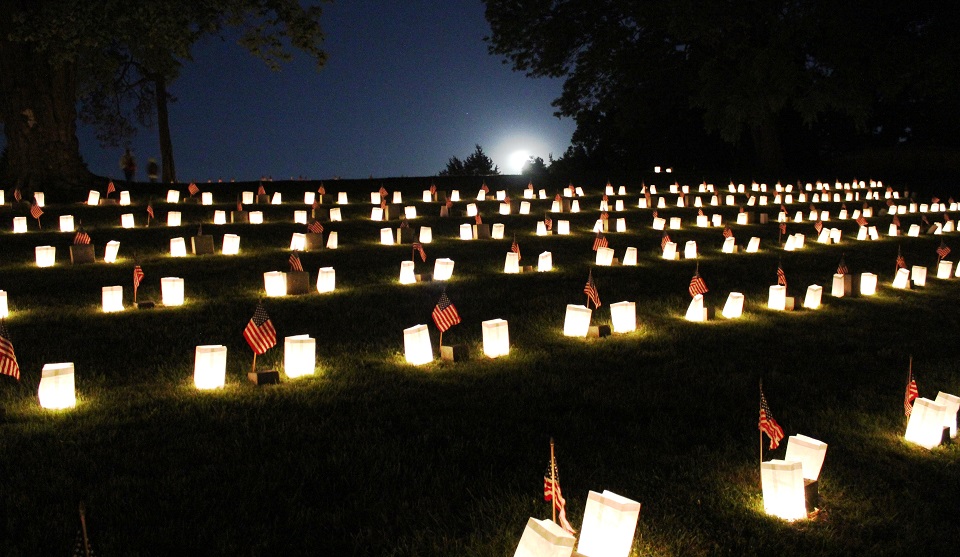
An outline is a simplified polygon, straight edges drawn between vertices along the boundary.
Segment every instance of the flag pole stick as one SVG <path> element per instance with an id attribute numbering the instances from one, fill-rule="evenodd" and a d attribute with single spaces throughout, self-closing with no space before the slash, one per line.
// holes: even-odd
<path id="1" fill-rule="evenodd" d="M 137 290 L 138 289 L 134 288 L 134 291 L 133 302 L 135 306 L 137 303 Z"/>
<path id="2" fill-rule="evenodd" d="M 551 437 L 550 441 L 551 453 L 551 460 L 550 464 L 551 470 L 551 497 L 552 519 L 556 524 L 557 487 L 556 470 L 553 438 Z"/>
<path id="3" fill-rule="evenodd" d="M 39 217 L 36 219 L 38 223 L 38 228 L 41 229 L 42 229 L 42 225 Z"/>
<path id="4" fill-rule="evenodd" d="M 254 352 L 253 357 L 251 372 L 255 373 L 256 365 L 256 360 L 257 356 L 256 352 Z"/>
<path id="5" fill-rule="evenodd" d="M 85 519 L 85 510 L 82 500 L 79 505 L 79 514 L 80 518 L 82 535 L 83 539 L 84 553 L 86 557 L 91 557 L 91 554 L 87 530 Z"/>
<path id="6" fill-rule="evenodd" d="M 441 329 L 438 344 L 438 351 L 441 347 L 442 349 L 442 340 L 443 332 Z"/>

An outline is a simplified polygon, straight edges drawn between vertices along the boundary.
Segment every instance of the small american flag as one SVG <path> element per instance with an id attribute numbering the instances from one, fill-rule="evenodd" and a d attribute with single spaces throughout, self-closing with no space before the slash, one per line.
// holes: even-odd
<path id="1" fill-rule="evenodd" d="M 450 209 L 453 205 L 453 201 L 449 198 L 448 198 L 445 203 L 446 208 Z"/>
<path id="2" fill-rule="evenodd" d="M 786 234 L 787 230 L 786 223 L 784 222 L 779 224 L 779 232 L 781 236 Z"/>
<path id="3" fill-rule="evenodd" d="M 13 195 L 14 199 L 19 203 L 22 199 L 22 194 L 20 189 L 19 187 L 14 189 Z"/>
<path id="4" fill-rule="evenodd" d="M 506 195 L 504 198 L 503 203 L 509 205 L 511 204 L 511 199 L 509 195 Z"/>
<path id="5" fill-rule="evenodd" d="M 777 272 L 776 271 L 777 277 L 777 284 L 782 286 L 787 287 L 787 282 L 786 277 L 781 265 L 778 265 Z"/>
<path id="6" fill-rule="evenodd" d="M 896 270 L 898 270 L 902 268 L 907 268 L 907 266 L 905 260 L 902 255 L 898 249 L 898 253 L 896 261 Z"/>
<path id="7" fill-rule="evenodd" d="M 429 189 L 429 190 L 431 194 L 435 194 L 437 190 L 436 186 L 433 184 L 432 183 Z"/>
<path id="8" fill-rule="evenodd" d="M 134 292 L 136 292 L 143 279 L 145 275 L 140 265 L 136 265 L 133 271 L 133 286 Z"/>
<path id="9" fill-rule="evenodd" d="M 665 250 L 666 245 L 671 242 L 669 235 L 665 232 L 662 237 L 661 242 L 661 251 Z"/>
<path id="10" fill-rule="evenodd" d="M 477 225 L 481 225 L 482 223 L 482 218 L 480 214 L 478 212 L 475 217 L 475 222 Z"/>
<path id="11" fill-rule="evenodd" d="M 303 272 L 303 268 L 298 253 L 295 249 L 289 256 L 289 263 L 291 272 Z"/>
<path id="12" fill-rule="evenodd" d="M 930 226 L 930 223 L 926 215 L 924 214 L 922 215 L 921 216 L 921 223 L 926 226 Z"/>
<path id="13" fill-rule="evenodd" d="M 948 213 L 944 213 L 944 220 L 945 222 L 949 222 L 952 220 L 949 214 Z"/>
<path id="14" fill-rule="evenodd" d="M 602 233 L 598 231 L 597 235 L 595 238 L 593 245 L 592 250 L 595 251 L 602 247 L 608 247 L 608 241 Z"/>
<path id="15" fill-rule="evenodd" d="M 705 216 L 703 211 L 702 208 L 700 209 L 698 209 L 698 216 Z"/>
<path id="16" fill-rule="evenodd" d="M 857 224 L 862 227 L 867 225 L 867 222 L 865 218 L 861 214 L 856 220 Z"/>
<path id="17" fill-rule="evenodd" d="M 386 211 L 387 209 L 387 203 L 385 198 L 381 198 L 380 205 L 379 205 L 381 210 Z"/>
<path id="18" fill-rule="evenodd" d="M 382 184 L 378 191 L 379 194 L 382 201 L 386 201 L 385 200 L 388 194 L 388 192 L 385 188 Z"/>
<path id="19" fill-rule="evenodd" d="M 772 450 L 777 448 L 781 439 L 784 437 L 784 431 L 773 417 L 762 389 L 761 384 L 760 393 L 759 430 L 767 435 L 770 439 L 770 443 L 769 448 Z"/>
<path id="20" fill-rule="evenodd" d="M 516 241 L 515 236 L 514 238 L 511 247 L 511 252 L 516 253 L 518 261 L 521 259 L 520 249 L 519 246 Z"/>
<path id="21" fill-rule="evenodd" d="M 276 331 L 267 313 L 264 309 L 261 302 L 259 301 L 253 316 L 246 326 L 242 335 L 256 355 L 264 354 L 267 350 L 276 345 L 277 336 Z"/>
<path id="22" fill-rule="evenodd" d="M 108 198 L 110 194 L 116 191 L 115 184 L 111 181 L 110 181 L 107 186 L 106 191 L 106 195 Z"/>
<path id="23" fill-rule="evenodd" d="M 899 229 L 901 226 L 900 220 L 897 215 L 894 215 L 891 223 Z"/>
<path id="24" fill-rule="evenodd" d="M 781 205 L 780 210 L 780 212 L 786 214 L 787 212 L 787 211 L 784 205 Z"/>
<path id="25" fill-rule="evenodd" d="M 558 201 L 562 201 L 562 198 L 560 194 L 558 193 L 557 193 L 554 200 L 560 202 Z"/>
<path id="26" fill-rule="evenodd" d="M 609 214 L 606 212 L 602 212 L 600 215 L 600 220 L 601 220 L 605 221 L 609 219 Z"/>
<path id="27" fill-rule="evenodd" d="M 597 289 L 592 277 L 592 269 L 588 276 L 588 280 L 585 285 L 583 292 L 587 295 L 589 301 L 594 304 L 595 308 L 599 308 L 601 305 L 601 303 Z"/>
<path id="28" fill-rule="evenodd" d="M 418 252 L 421 258 L 422 262 L 426 262 L 426 256 L 425 251 L 421 242 L 414 242 L 412 245 L 412 249 Z"/>
<path id="29" fill-rule="evenodd" d="M 405 217 L 403 215 L 401 218 L 400 228 L 403 229 L 409 228 L 409 224 Z"/>
<path id="30" fill-rule="evenodd" d="M 904 399 L 904 410 L 905 416 L 910 416 L 912 412 L 912 402 L 919 396 L 917 384 L 911 370 L 908 375 L 908 381 L 905 392 Z"/>
<path id="31" fill-rule="evenodd" d="M 653 218 L 656 219 L 658 218 L 658 210 L 654 210 L 652 214 Z"/>
<path id="32" fill-rule="evenodd" d="M 236 206 L 236 210 L 237 212 L 241 212 L 243 211 L 243 207 L 242 202 L 240 196 L 238 196 L 237 199 Z M 152 207 L 151 210 L 152 212 Z"/>
<path id="33" fill-rule="evenodd" d="M 945 245 L 944 241 L 941 241 L 941 245 L 937 248 L 936 252 L 939 259 L 943 259 L 947 257 L 952 249 Z"/>
<path id="34" fill-rule="evenodd" d="M 817 234 L 821 234 L 823 227 L 823 221 L 818 219 L 814 225 L 815 231 L 816 229 Z"/>
<path id="35" fill-rule="evenodd" d="M 11 376 L 18 380 L 20 379 L 20 370 L 9 334 L 2 319 L 0 319 L 0 374 Z"/>
<path id="36" fill-rule="evenodd" d="M 604 202 L 608 202 L 609 200 L 608 195 L 604 194 L 602 197 L 602 201 Z"/>
<path id="37" fill-rule="evenodd" d="M 572 534 L 576 532 L 566 517 L 565 508 L 565 500 L 562 495 L 559 480 L 558 472 L 555 463 L 548 463 L 547 469 L 544 474 L 544 501 L 552 501 L 558 513 L 561 528 Z M 551 472 L 551 464 L 553 465 Z"/>
<path id="38" fill-rule="evenodd" d="M 34 202 L 30 209 L 30 213 L 32 217 L 38 220 L 44 213 L 40 206 Z"/>
<path id="39" fill-rule="evenodd" d="M 190 195 L 190 196 L 194 196 L 201 191 L 199 190 L 198 186 L 194 183 L 190 183 L 188 187 L 188 191 Z"/>
<path id="40" fill-rule="evenodd" d="M 315 197 L 313 202 L 311 205 L 311 207 L 312 211 L 316 211 L 319 207 L 319 200 Z"/>
<path id="41" fill-rule="evenodd" d="M 262 183 L 261 182 L 258 186 L 257 193 L 258 197 L 260 195 L 266 195 L 266 192 L 264 187 Z"/>
<path id="42" fill-rule="evenodd" d="M 308 232 L 316 234 L 323 233 L 324 229 L 321 223 L 315 220 L 307 225 Z"/>
<path id="43" fill-rule="evenodd" d="M 324 186 L 321 182 L 321 184 L 318 188 L 317 193 L 322 196 L 326 194 L 326 191 Z"/>
<path id="44" fill-rule="evenodd" d="M 836 273 L 842 275 L 849 274 L 849 269 L 845 263 L 845 259 L 842 255 L 836 272 Z"/>
<path id="45" fill-rule="evenodd" d="M 553 222 L 550 216 L 549 215 L 545 215 L 543 220 L 545 227 L 547 231 L 551 231 Z"/>
<path id="46" fill-rule="evenodd" d="M 79 230 L 75 235 L 73 242 L 75 245 L 86 244 L 91 244 L 91 238 L 85 231 Z"/>
<path id="47" fill-rule="evenodd" d="M 938 197 L 932 197 L 931 202 L 933 204 L 938 204 L 940 200 Z"/>
<path id="48" fill-rule="evenodd" d="M 699 294 L 702 295 L 709 291 L 704 281 L 701 276 L 697 273 L 695 273 L 691 280 L 689 285 L 688 290 L 691 296 L 694 297 Z"/>
<path id="49" fill-rule="evenodd" d="M 432 312 L 432 317 L 435 324 L 440 331 L 444 332 L 452 326 L 461 322 L 461 319 L 455 307 L 445 292 L 443 292 L 435 307 Z"/>
<path id="50" fill-rule="evenodd" d="M 485 184 L 487 183 L 483 182 L 481 188 L 481 190 L 485 193 L 489 193 L 489 187 Z"/>
<path id="51" fill-rule="evenodd" d="M 733 237 L 733 232 L 731 228 L 730 228 L 728 224 L 724 229 L 723 232 L 723 236 L 724 238 L 728 238 Z"/>
<path id="52" fill-rule="evenodd" d="M 148 215 L 151 219 L 155 218 L 154 209 L 153 210 L 152 202 L 148 202 L 148 204 L 146 208 L 146 211 Z M 237 209 L 242 211 L 242 208 Z M 239 201 L 238 203 L 238 208 L 239 206 Z"/>

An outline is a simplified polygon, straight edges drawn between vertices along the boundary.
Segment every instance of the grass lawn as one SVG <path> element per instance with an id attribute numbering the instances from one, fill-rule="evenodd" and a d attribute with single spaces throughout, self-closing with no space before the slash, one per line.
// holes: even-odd
<path id="1" fill-rule="evenodd" d="M 677 208 L 674 194 L 660 217 L 683 217 L 683 229 L 667 231 L 679 247 L 696 240 L 708 307 L 721 308 L 731 290 L 745 294 L 744 317 L 695 323 L 684 320 L 695 261 L 660 259 L 661 232 L 651 229 L 652 210 L 637 208 L 641 184 L 626 183 L 625 211 L 610 211 L 610 223 L 626 218 L 627 232 L 606 234 L 618 258 L 636 246 L 638 266 L 596 267 L 592 247 L 603 185 L 585 184 L 580 213 L 552 214 L 553 221 L 570 220 L 571 235 L 536 236 L 535 229 L 559 187 L 549 187 L 549 200 L 532 200 L 530 215 L 497 215 L 497 201 L 478 202 L 484 223 L 504 223 L 504 240 L 457 240 L 479 183 L 470 179 L 436 181 L 442 191 L 459 188 L 466 201 L 453 204 L 451 218 L 439 218 L 440 204 L 419 201 L 430 179 L 326 182 L 328 209 L 339 191 L 349 191 L 342 222 L 322 222 L 327 231 L 338 231 L 340 248 L 300 254 L 314 284 L 319 266 L 336 269 L 336 292 L 262 299 L 281 340 L 257 361 L 259 369 L 283 369 L 283 336 L 309 334 L 317 339 L 316 374 L 259 388 L 246 380 L 253 354 L 241 335 L 264 291 L 263 272 L 288 269 L 290 234 L 307 230 L 292 219 L 314 182 L 267 183 L 267 192 L 283 191 L 285 204 L 248 207 L 264 213 L 264 224 L 213 225 L 213 210 L 234 210 L 237 193 L 256 184 L 200 184 L 215 195 L 215 206 L 162 203 L 164 187 L 132 187 L 134 205 L 91 207 L 48 197 L 42 232 L 28 215 L 30 233 L 12 234 L 12 217 L 26 214 L 25 207 L 0 206 L 0 288 L 9 295 L 8 328 L 22 372 L 19 383 L 0 376 L 0 461 L 3 555 L 65 555 L 73 549 L 82 500 L 94 549 L 100 555 L 513 555 L 528 517 L 550 517 L 541 489 L 552 436 L 569 519 L 579 529 L 588 492 L 609 490 L 643 504 L 632 550 L 635 555 L 954 555 L 960 497 L 960 450 L 954 443 L 929 450 L 904 442 L 903 396 L 910 356 L 921 396 L 934 399 L 938 391 L 960 394 L 960 279 L 935 279 L 940 242 L 960 251 L 957 234 L 888 237 L 884 199 L 871 200 L 878 241 L 856 241 L 857 223 L 837 219 L 842 202 L 818 202 L 844 236 L 839 246 L 817 244 L 808 200 L 787 206 L 791 219 L 801 210 L 805 221 L 787 223 L 787 232 L 806 234 L 805 248 L 787 253 L 778 244 L 777 205 L 747 208 L 771 215 L 770 224 L 730 225 L 741 250 L 753 235 L 762 239 L 759 253 L 720 253 L 723 227 L 695 228 L 696 207 Z M 387 224 L 370 220 L 370 194 L 384 184 L 418 209 L 411 227 L 431 226 L 434 238 L 416 272 L 430 273 L 437 257 L 456 261 L 453 278 L 444 286 L 464 321 L 444 334 L 443 343 L 467 345 L 469 361 L 405 364 L 402 329 L 428 323 L 435 353 L 439 336 L 430 316 L 445 283 L 398 284 L 400 262 L 411 258 L 411 245 L 381 246 L 378 231 Z M 814 519 L 790 523 L 764 514 L 759 471 L 759 379 L 774 416 L 788 435 L 802 433 L 830 444 L 820 479 L 821 510 Z M 636 301 L 638 331 L 604 338 L 567 338 L 562 333 L 566 304 L 584 304 L 583 286 L 591 269 L 603 306 L 593 313 L 592 325 L 609 324 L 611 302 Z M 75 362 L 78 406 L 61 412 L 41 409 L 35 395 L 44 363 Z M 194 348 L 219 343 L 228 347 L 226 388 L 199 392 L 193 385 Z M 799 307 L 810 283 L 824 287 L 822 308 L 779 313 L 765 307 L 780 264 Z M 830 297 L 832 278 L 842 254 L 852 273 L 872 272 L 880 276 L 877 296 Z M 72 267 L 67 251 L 74 234 L 56 231 L 61 214 L 74 214 L 94 240 L 98 263 Z M 509 322 L 510 355 L 496 359 L 482 357 L 481 321 L 497 318 Z M 169 258 L 169 238 L 194 236 L 200 224 L 214 239 L 217 255 Z M 508 275 L 501 270 L 514 235 L 526 266 L 551 251 L 555 270 Z M 909 265 L 927 266 L 927 286 L 905 290 L 891 289 L 898 249 Z M 160 277 L 184 277 L 187 303 L 170 309 L 160 304 Z M 126 311 L 106 314 L 100 310 L 100 288 L 123 284 Z M 134 258 L 146 272 L 138 297 L 159 302 L 152 311 L 131 308 Z M 506 187 L 517 205 L 526 179 L 488 178 L 492 193 Z M 734 223 L 738 206 L 710 207 L 710 193 L 700 193 L 705 213 Z M 56 245 L 56 266 L 36 268 L 34 246 Z M 224 233 L 241 235 L 239 256 L 218 254 Z M 107 240 L 120 241 L 120 257 L 114 265 L 100 261 Z M 167 211 L 181 210 L 183 226 L 165 227 Z M 145 229 L 147 197 L 152 197 L 157 220 Z M 119 228 L 122 213 L 135 213 L 136 229 Z M 900 215 L 903 228 L 920 223 L 920 212 Z M 784 458 L 785 441 L 764 458 Z"/>

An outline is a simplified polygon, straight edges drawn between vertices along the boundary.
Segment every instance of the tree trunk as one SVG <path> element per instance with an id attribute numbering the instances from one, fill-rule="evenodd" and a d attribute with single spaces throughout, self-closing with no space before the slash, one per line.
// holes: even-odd
<path id="1" fill-rule="evenodd" d="M 162 171 L 161 180 L 162 183 L 173 183 L 177 181 L 175 167 L 171 135 L 170 132 L 168 114 L 168 95 L 166 87 L 166 80 L 163 76 L 159 76 L 155 79 L 157 111 L 157 119 L 161 158 L 161 167 Z"/>
<path id="2" fill-rule="evenodd" d="M 759 122 L 752 125 L 750 129 L 757 161 L 762 171 L 770 173 L 783 170 L 784 158 L 778 130 L 774 119 L 771 115 L 767 115 Z"/>
<path id="3" fill-rule="evenodd" d="M 25 190 L 76 190 L 88 186 L 94 178 L 80 157 L 76 128 L 77 77 L 74 64 L 68 63 L 52 64 L 28 45 L 0 39 L 0 111 L 6 139 L 6 163 L 0 171 L 4 186 L 19 186 Z"/>

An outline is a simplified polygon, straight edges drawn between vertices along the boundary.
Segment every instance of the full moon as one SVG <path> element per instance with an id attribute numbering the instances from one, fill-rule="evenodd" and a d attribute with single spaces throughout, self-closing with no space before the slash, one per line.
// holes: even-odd
<path id="1" fill-rule="evenodd" d="M 523 168 L 530 156 L 530 152 L 526 150 L 518 150 L 511 153 L 508 158 L 508 162 L 509 170 L 516 174 L 520 174 Z"/>

